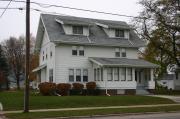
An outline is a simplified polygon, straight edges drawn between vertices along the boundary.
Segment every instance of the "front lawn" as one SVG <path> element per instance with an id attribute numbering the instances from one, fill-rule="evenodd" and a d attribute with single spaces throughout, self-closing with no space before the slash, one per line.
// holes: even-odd
<path id="1" fill-rule="evenodd" d="M 61 108 L 83 107 L 89 107 L 108 106 L 116 106 L 135 105 L 142 105 L 161 104 L 170 104 L 174 103 L 174 102 L 168 99 L 160 98 L 158 97 L 142 96 L 125 95 L 119 96 L 109 96 L 111 97 L 105 96 L 65 96 L 61 97 L 55 96 L 43 96 L 39 95 L 31 94 L 30 99 L 30 109 L 34 109 Z M 23 108 L 23 92 L 17 91 L 19 92 L 0 92 L 0 102 L 3 104 L 4 110 L 22 110 Z"/>

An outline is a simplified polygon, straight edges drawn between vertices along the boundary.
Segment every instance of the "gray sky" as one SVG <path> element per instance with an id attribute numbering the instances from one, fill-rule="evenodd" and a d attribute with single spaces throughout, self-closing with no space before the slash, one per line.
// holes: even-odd
<path id="1" fill-rule="evenodd" d="M 123 14 L 128 15 L 137 16 L 142 9 L 140 5 L 137 2 L 140 0 L 47 0 L 49 1 L 41 0 L 30 0 L 33 1 L 43 3 L 51 4 L 60 5 L 78 8 L 94 10 L 106 12 L 110 12 L 119 14 Z M 2 41 L 5 39 L 9 38 L 10 36 L 14 36 L 18 37 L 20 35 L 24 35 L 25 33 L 25 10 L 21 11 L 17 10 L 7 10 L 3 16 L 0 20 L 0 41 Z M 60 13 L 63 14 L 75 16 L 93 18 L 103 19 L 116 20 L 130 22 L 131 19 L 129 18 L 116 16 L 100 14 L 95 13 L 85 12 L 79 11 L 53 7 L 49 8 L 42 8 L 37 5 L 32 4 L 31 7 L 43 10 L 43 11 Z M 40 12 L 35 11 L 31 11 L 31 34 L 32 32 L 34 36 L 36 36 L 37 28 L 39 20 Z M 25 3 L 16 3 L 12 2 L 9 7 L 25 7 Z M 5 6 L 9 3 L 0 1 L 0 7 L 7 7 Z M 0 14 L 1 14 L 3 10 L 0 10 Z"/>

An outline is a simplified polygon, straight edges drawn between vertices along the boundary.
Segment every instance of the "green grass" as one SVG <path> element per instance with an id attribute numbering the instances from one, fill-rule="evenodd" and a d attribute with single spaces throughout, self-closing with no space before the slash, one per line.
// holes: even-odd
<path id="1" fill-rule="evenodd" d="M 79 116 L 86 116 L 101 115 L 114 114 L 131 113 L 137 113 L 154 112 L 161 112 L 176 111 L 180 111 L 180 106 L 165 106 L 163 107 L 154 107 L 138 108 L 132 108 L 116 109 L 101 109 L 89 110 L 67 111 L 63 111 L 47 112 L 37 112 L 23 113 L 7 114 L 6 115 L 8 118 L 13 119 L 34 119 L 45 118 L 58 117 L 62 117 Z"/>
<path id="2" fill-rule="evenodd" d="M 105 96 L 66 96 L 62 97 L 54 96 L 43 96 L 31 94 L 30 99 L 30 109 L 34 109 L 61 108 L 83 107 L 89 107 L 108 106 L 116 106 L 135 105 L 139 105 L 158 104 L 170 104 L 174 103 L 174 102 L 168 99 L 161 98 L 157 97 L 141 96 L 124 95 L 122 96 L 109 96 L 111 97 Z M 5 111 L 6 110 L 22 110 L 23 108 L 23 92 L 0 92 L 0 102 L 2 102 Z"/>

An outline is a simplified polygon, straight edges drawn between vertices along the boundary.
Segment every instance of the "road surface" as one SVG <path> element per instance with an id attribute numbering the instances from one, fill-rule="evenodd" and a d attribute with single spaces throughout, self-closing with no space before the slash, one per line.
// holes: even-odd
<path id="1" fill-rule="evenodd" d="M 98 117 L 84 118 L 82 119 L 180 119 L 180 112 L 176 113 L 164 113 L 154 114 L 150 114 L 136 115 L 131 115 L 127 116 L 129 115 L 126 116 L 122 115 L 124 116 L 120 115 L 122 116 L 114 116 L 102 117 Z"/>

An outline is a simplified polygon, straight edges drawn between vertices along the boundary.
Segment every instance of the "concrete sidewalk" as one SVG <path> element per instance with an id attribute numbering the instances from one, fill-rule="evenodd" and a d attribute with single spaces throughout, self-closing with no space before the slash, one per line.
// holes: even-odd
<path id="1" fill-rule="evenodd" d="M 172 100 L 177 103 L 180 103 L 180 96 L 176 96 L 166 95 L 149 95 L 152 96 L 157 97 L 166 98 Z"/>
<path id="2" fill-rule="evenodd" d="M 101 107 L 89 107 L 75 108 L 65 108 L 51 109 L 42 109 L 28 110 L 31 112 L 40 112 L 55 111 L 66 111 L 81 110 L 86 110 L 101 109 L 108 109 L 123 108 L 130 108 L 145 107 L 156 107 L 171 106 L 175 106 L 179 105 L 180 107 L 180 104 L 158 104 L 154 105 L 140 105 L 126 106 L 115 106 Z M 4 114 L 11 113 L 21 113 L 24 111 L 20 110 L 16 110 L 18 111 L 3 111 Z"/>

